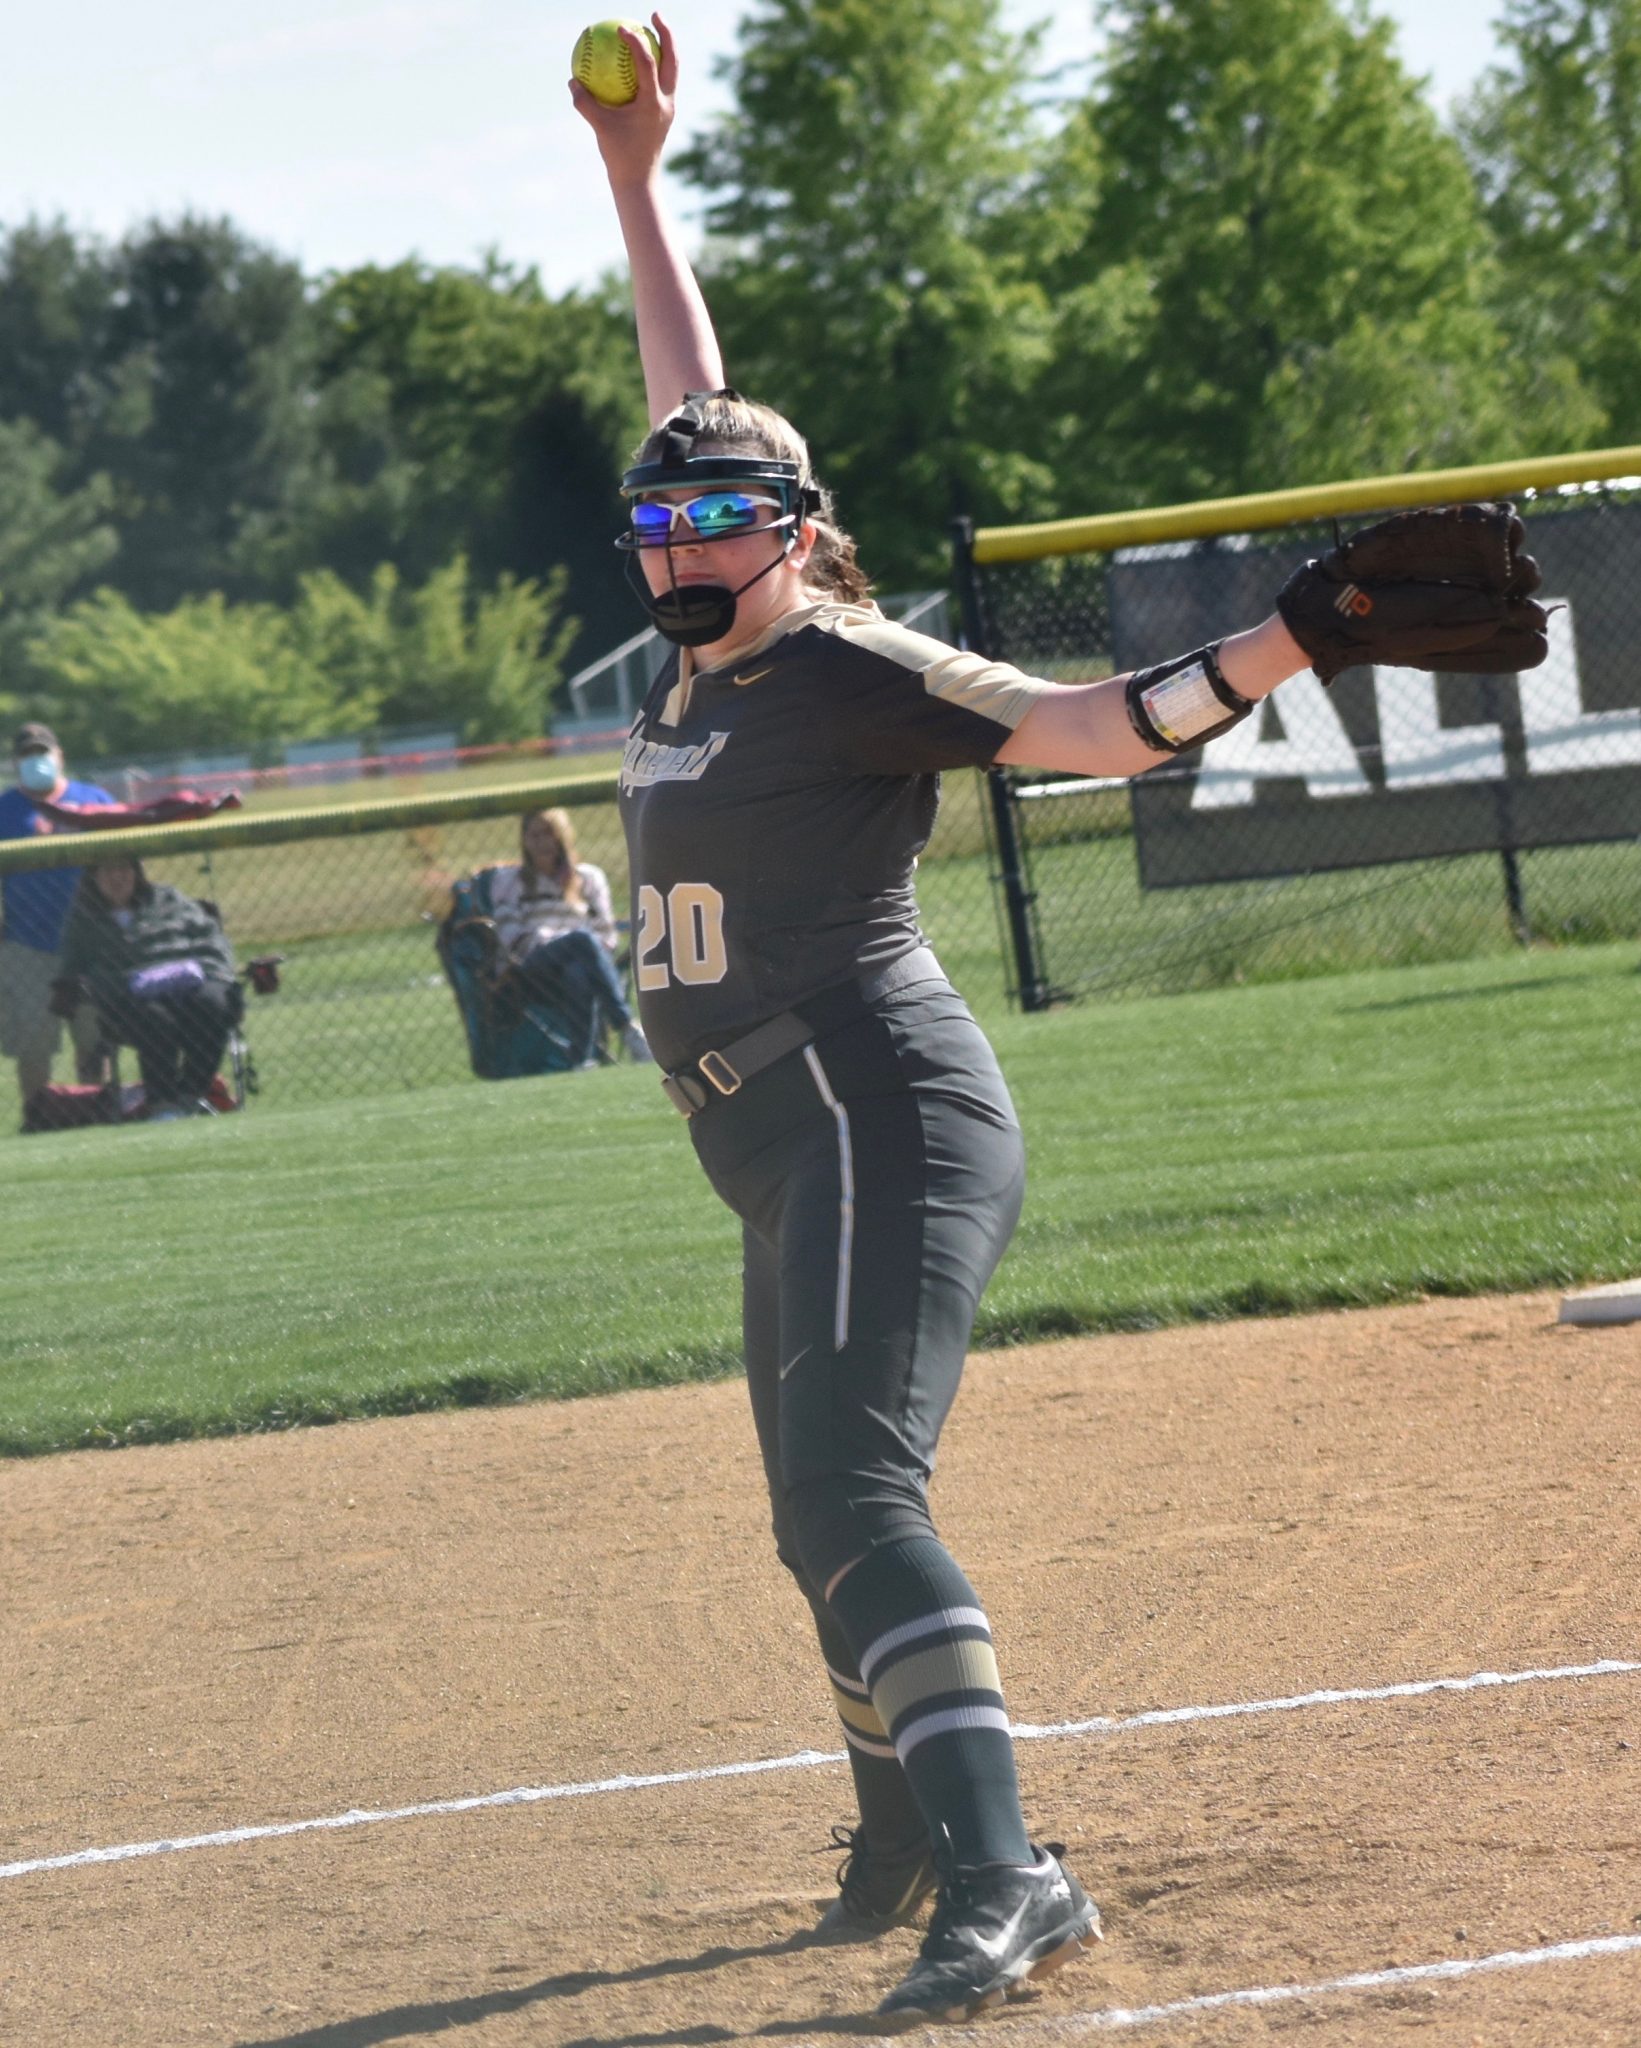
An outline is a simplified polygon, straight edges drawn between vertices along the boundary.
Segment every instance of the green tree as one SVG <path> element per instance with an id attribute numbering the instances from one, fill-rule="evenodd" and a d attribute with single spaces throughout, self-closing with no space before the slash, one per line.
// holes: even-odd
<path id="1" fill-rule="evenodd" d="M 541 578 L 564 565 L 598 647 L 630 630 L 631 609 L 610 542 L 623 520 L 616 484 L 625 449 L 643 428 L 643 395 L 630 338 L 630 312 L 601 295 L 546 298 L 535 275 L 490 260 L 480 272 L 435 269 L 413 262 L 354 270 L 328 280 L 317 301 L 317 426 L 326 465 L 302 501 L 255 527 L 246 540 L 267 567 L 292 575 L 321 562 L 360 587 L 385 558 L 418 581 L 462 552 L 478 580 Z"/>
<path id="2" fill-rule="evenodd" d="M 96 242 L 81 242 L 62 221 L 30 221 L 0 234 L 0 418 L 27 419 L 66 451 L 69 462 L 84 466 L 89 441 L 99 428 L 119 432 L 119 393 L 104 380 L 104 329 L 115 289 L 111 255 Z"/>
<path id="3" fill-rule="evenodd" d="M 71 752 L 90 760 L 160 752 L 271 748 L 283 740 L 363 733 L 380 726 L 454 722 L 464 742 L 507 740 L 541 733 L 573 623 L 562 616 L 563 575 L 541 585 L 505 579 L 478 590 L 459 556 L 418 586 L 404 586 L 392 565 L 379 567 L 362 593 L 326 570 L 302 577 L 293 604 L 231 603 L 218 593 L 187 600 L 165 613 L 140 613 L 122 593 L 104 589 L 43 623 L 28 648 L 30 701 L 49 716 Z"/>
<path id="4" fill-rule="evenodd" d="M 105 480 L 96 479 L 76 490 L 63 490 L 58 482 L 64 462 L 59 448 L 27 420 L 0 423 L 0 693 L 0 711 L 9 716 L 17 706 L 11 687 L 21 681 L 22 648 L 60 604 L 110 562 L 119 544 L 108 517 L 113 496 Z"/>
<path id="5" fill-rule="evenodd" d="M 406 587 L 392 565 L 379 566 L 363 594 L 328 571 L 305 576 L 290 616 L 292 639 L 309 663 L 349 699 L 372 705 L 372 722 L 391 727 L 456 722 L 463 742 L 505 741 L 537 736 L 547 728 L 551 694 L 563 676 L 565 656 L 579 623 L 561 612 L 568 576 L 559 568 L 542 584 L 504 576 L 488 589 L 476 589 L 466 557 L 458 555 L 416 587 Z"/>
<path id="6" fill-rule="evenodd" d="M 1030 452 L 1030 389 L 1046 358 L 1052 319 L 1041 275 L 1060 226 L 1022 201 L 1036 162 L 1038 124 L 1031 91 L 1037 39 L 1005 33 L 995 0 L 931 0 L 913 9 L 870 0 L 761 0 L 742 21 L 737 51 L 725 66 L 736 109 L 677 164 L 710 197 L 705 281 L 734 384 L 786 412 L 812 442 L 819 471 L 837 491 L 870 573 L 889 588 L 944 578 L 947 517 L 962 509 L 989 519 L 1029 514 L 1047 481 Z"/>
<path id="7" fill-rule="evenodd" d="M 1463 156 L 1395 55 L 1390 22 L 1346 11 L 1336 0 L 1132 0 L 1101 0 L 1110 43 L 1091 98 L 1069 123 L 1044 189 L 1051 198 L 1077 180 L 1098 190 L 1082 241 L 1056 267 L 1056 296 L 1063 310 L 1054 374 L 1042 391 L 1065 484 L 1097 467 L 1103 504 L 1155 502 L 1318 481 L 1339 475 L 1447 465 L 1563 447 L 1594 418 L 1570 364 L 1517 353 L 1489 306 L 1490 242 Z M 1088 315 L 1109 294 L 1116 313 L 1102 324 Z"/>
<path id="8" fill-rule="evenodd" d="M 114 255 L 114 300 L 107 322 L 105 357 L 110 385 L 127 384 L 134 421 L 117 468 L 112 447 L 103 458 L 132 503 L 123 524 L 121 585 L 145 608 L 159 609 L 198 591 L 254 592 L 260 580 L 236 544 L 247 520 L 299 494 L 317 458 L 309 404 L 312 376 L 312 330 L 307 285 L 298 266 L 246 237 L 229 222 L 186 218 L 172 225 L 156 224 L 126 239 Z"/>
<path id="9" fill-rule="evenodd" d="M 535 276 L 492 259 L 476 272 L 410 263 L 350 271 L 310 286 L 296 267 L 224 223 L 187 219 L 147 225 L 113 247 L 78 238 L 61 223 L 30 222 L 0 235 L 0 418 L 31 420 L 62 448 L 62 489 L 109 479 L 109 515 L 122 545 L 108 578 L 143 613 L 164 613 L 216 589 L 232 600 L 295 601 L 301 578 L 327 568 L 364 593 L 384 560 L 419 585 L 461 553 L 471 562 L 474 587 L 541 581 L 566 565 L 594 652 L 630 631 L 634 616 L 610 542 L 623 520 L 615 478 L 644 421 L 642 389 L 630 341 L 630 310 L 610 291 L 548 299 Z"/>
<path id="10" fill-rule="evenodd" d="M 1641 440 L 1641 69 L 1641 0 L 1509 0 L 1497 31 L 1508 60 L 1490 70 L 1460 112 L 1458 128 L 1499 245 L 1503 274 L 1500 302 L 1532 345 L 1573 356 L 1606 415 L 1605 432 L 1616 443 Z"/>
<path id="11" fill-rule="evenodd" d="M 350 731 L 371 722 L 372 705 L 347 703 L 324 672 L 304 657 L 285 610 L 268 604 L 229 604 L 220 593 L 185 601 L 167 613 L 144 614 L 121 593 L 104 589 L 46 624 L 29 649 L 36 694 L 71 752 L 89 760 L 174 750 L 190 752 L 266 746 L 288 736 Z"/>
<path id="12" fill-rule="evenodd" d="M 185 218 L 145 225 L 111 248 L 76 241 L 61 224 L 27 223 L 0 242 L 0 417 L 28 417 L 62 445 L 71 485 L 104 474 L 111 480 L 120 542 L 118 584 L 140 608 L 160 610 L 213 588 L 244 596 L 259 589 L 258 568 L 237 547 L 246 523 L 306 494 L 318 456 L 311 405 L 313 324 L 300 268 L 244 236 L 230 222 Z"/>

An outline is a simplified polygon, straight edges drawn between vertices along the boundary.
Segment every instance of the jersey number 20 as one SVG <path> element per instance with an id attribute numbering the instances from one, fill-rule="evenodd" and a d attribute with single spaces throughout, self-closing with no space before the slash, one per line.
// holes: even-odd
<path id="1" fill-rule="evenodd" d="M 719 983 L 728 971 L 723 929 L 723 900 L 718 890 L 705 883 L 678 883 L 664 896 L 652 885 L 641 885 L 638 892 L 639 934 L 637 944 L 636 985 L 641 992 L 666 988 L 671 980 L 689 986 Z"/>

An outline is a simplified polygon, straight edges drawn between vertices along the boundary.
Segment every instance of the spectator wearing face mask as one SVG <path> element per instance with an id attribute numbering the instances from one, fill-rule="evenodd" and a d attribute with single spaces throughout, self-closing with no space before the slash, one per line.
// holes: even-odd
<path id="1" fill-rule="evenodd" d="M 23 1107 L 51 1080 L 52 1062 L 61 1042 L 61 1021 L 50 1007 L 51 983 L 58 974 L 63 932 L 82 872 L 77 866 L 12 873 L 0 878 L 0 1054 L 14 1061 Z M 59 741 L 48 726 L 30 721 L 18 728 L 13 740 L 13 786 L 0 792 L 0 839 L 22 838 L 63 830 L 40 805 L 44 803 L 106 804 L 114 801 L 104 788 L 68 778 Z M 101 1078 L 89 1068 L 95 1057 L 96 1019 L 82 1010 L 70 1025 L 82 1081 Z"/>

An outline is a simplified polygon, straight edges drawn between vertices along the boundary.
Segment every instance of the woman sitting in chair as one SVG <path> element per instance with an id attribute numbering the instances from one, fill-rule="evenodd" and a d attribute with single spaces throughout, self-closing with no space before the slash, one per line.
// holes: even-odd
<path id="1" fill-rule="evenodd" d="M 521 861 L 492 871 L 491 910 L 498 947 L 527 994 L 551 1008 L 562 1019 L 583 1064 L 594 1059 L 605 1019 L 616 1028 L 634 1061 L 649 1061 L 649 1048 L 632 1014 L 615 960 L 618 938 L 607 877 L 599 866 L 578 860 L 573 826 L 567 810 L 555 808 L 527 811 L 521 821 Z"/>
<path id="2" fill-rule="evenodd" d="M 166 884 L 150 882 L 136 859 L 114 856 L 84 870 L 64 934 L 61 981 L 77 985 L 95 1005 L 107 1037 L 136 1050 L 150 1118 L 210 1113 L 205 1098 L 243 1004 L 231 948 L 215 911 Z"/>

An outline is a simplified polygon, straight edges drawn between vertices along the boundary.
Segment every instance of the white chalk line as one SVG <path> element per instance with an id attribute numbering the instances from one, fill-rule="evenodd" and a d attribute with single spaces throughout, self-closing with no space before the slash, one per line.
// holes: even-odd
<path id="1" fill-rule="evenodd" d="M 1078 2041 L 1097 2033 L 1140 2028 L 1234 2007 L 1271 2005 L 1354 1991 L 1382 1989 L 1425 1982 L 1450 1981 L 1484 1973 L 1524 1969 L 1544 1964 L 1634 1953 L 1641 1949 L 1641 1934 L 1575 1940 L 1526 1951 L 1505 1951 L 1478 1958 L 1465 1958 L 1358 1973 L 1309 1984 L 1256 1987 L 1206 1994 L 1170 2003 L 1139 2008 L 1107 2008 L 1076 2015 L 1017 2018 L 1007 2033 L 1008 2041 Z M 862 2039 L 858 2048 L 878 2048 L 889 2036 Z M 823 2048 L 818 2041 L 793 2048 Z M 903 2034 L 892 2038 L 902 2044 L 908 2038 Z"/>
<path id="2" fill-rule="evenodd" d="M 1488 1688 L 1641 1672 L 1641 1663 L 1605 1658 L 1589 1665 L 1530 1669 L 1512 1673 L 1478 1672 L 1465 1677 L 1410 1681 L 1381 1687 L 1326 1690 L 1259 1701 L 1192 1706 L 1147 1712 L 1118 1719 L 1099 1717 L 1084 1721 L 1042 1725 L 1016 1724 L 1011 1730 L 1016 1739 L 1029 1740 L 1113 1732 L 1346 1703 L 1370 1703 L 1447 1692 L 1459 1693 Z"/>
<path id="3" fill-rule="evenodd" d="M 785 1756 L 645 1775 L 623 1775 L 595 1781 L 528 1787 L 388 1809 L 351 1809 L 343 1813 L 284 1823 L 251 1825 L 188 1836 L 109 1846 L 0 1864 L 0 1880 L 41 1872 L 398 1821 L 809 1768 L 845 1762 L 845 1753 L 805 1750 Z M 1376 1703 L 1427 1695 L 1640 1673 L 1641 1662 L 1603 1659 L 1591 1664 L 1411 1681 L 1373 1688 L 1332 1689 L 1266 1700 L 1190 1706 L 1046 1725 L 1016 1724 L 1011 1733 L 1020 1741 L 1060 1739 L 1341 1704 Z"/>

